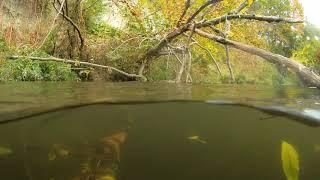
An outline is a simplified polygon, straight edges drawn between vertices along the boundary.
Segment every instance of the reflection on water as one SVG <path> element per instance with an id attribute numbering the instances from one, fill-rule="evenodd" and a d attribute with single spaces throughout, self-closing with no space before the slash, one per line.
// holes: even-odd
<path id="1" fill-rule="evenodd" d="M 95 105 L 54 112 L 45 114 L 21 121 L 0 125 L 0 171 L 1 179 L 38 180 L 111 180 L 115 179 L 124 180 L 177 180 L 216 179 L 223 180 L 240 179 L 244 180 L 253 179 L 287 179 L 283 169 L 282 144 L 286 141 L 299 156 L 299 180 L 317 179 L 320 175 L 318 168 L 320 164 L 319 157 L 320 133 L 318 128 L 305 125 L 287 118 L 269 114 L 243 106 L 225 106 L 196 102 L 164 102 L 153 104 L 143 104 Z"/>

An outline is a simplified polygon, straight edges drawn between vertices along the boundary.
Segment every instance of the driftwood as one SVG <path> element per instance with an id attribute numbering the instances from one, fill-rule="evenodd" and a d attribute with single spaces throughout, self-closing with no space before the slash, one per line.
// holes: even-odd
<path id="1" fill-rule="evenodd" d="M 117 72 L 131 78 L 135 78 L 140 79 L 144 81 L 146 81 L 146 77 L 142 75 L 132 74 L 128 73 L 118 69 L 111 66 L 109 66 L 97 64 L 86 62 L 73 60 L 57 58 L 55 57 L 34 57 L 16 56 L 12 56 L 8 58 L 14 60 L 22 58 L 26 58 L 31 60 L 48 61 L 53 61 L 65 63 L 74 64 L 78 64 L 91 67 L 102 68 Z"/>
<path id="2" fill-rule="evenodd" d="M 294 71 L 301 79 L 306 85 L 320 88 L 320 76 L 311 71 L 310 69 L 300 63 L 290 59 L 281 55 L 275 54 L 262 49 L 231 40 L 202 31 L 203 30 L 196 29 L 195 32 L 199 35 L 203 37 L 207 38 L 224 45 L 228 45 L 229 46 L 243 51 L 251 54 L 259 56 L 274 64 L 281 65 L 279 66 L 287 67 Z"/>

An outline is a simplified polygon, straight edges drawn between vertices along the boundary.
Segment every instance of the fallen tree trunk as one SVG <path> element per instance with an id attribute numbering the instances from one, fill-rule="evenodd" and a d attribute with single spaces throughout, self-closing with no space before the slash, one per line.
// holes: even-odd
<path id="1" fill-rule="evenodd" d="M 320 88 L 320 76 L 311 71 L 311 70 L 302 64 L 281 55 L 275 54 L 265 50 L 255 47 L 238 42 L 226 39 L 220 36 L 217 36 L 203 31 L 196 28 L 195 32 L 199 35 L 206 38 L 213 40 L 221 44 L 230 46 L 231 47 L 238 49 L 251 54 L 259 56 L 274 64 L 289 68 L 297 74 L 304 83 L 308 86 L 313 86 L 319 88 Z"/>
<path id="2" fill-rule="evenodd" d="M 86 62 L 73 60 L 57 58 L 55 57 L 45 57 L 47 58 L 41 57 L 35 57 L 17 56 L 12 56 L 8 58 L 14 60 L 22 58 L 24 58 L 32 60 L 47 61 L 53 61 L 65 63 L 74 64 L 78 64 L 91 67 L 104 68 L 113 71 L 117 72 L 131 78 L 136 78 L 140 79 L 144 81 L 146 81 L 146 77 L 142 75 L 132 74 L 128 73 L 118 69 L 111 66 L 109 66 L 97 64 Z"/>

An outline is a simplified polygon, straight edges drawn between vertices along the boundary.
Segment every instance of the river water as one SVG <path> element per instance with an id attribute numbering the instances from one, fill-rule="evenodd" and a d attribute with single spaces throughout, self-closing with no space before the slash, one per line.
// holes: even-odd
<path id="1" fill-rule="evenodd" d="M 0 85 L 0 178 L 8 180 L 163 180 L 196 180 L 200 179 L 239 180 L 287 180 L 282 165 L 282 143 L 286 142 L 296 150 L 299 161 L 299 180 L 314 180 L 320 178 L 320 112 L 320 93 L 317 89 L 292 87 L 284 87 L 278 88 L 248 85 L 188 85 L 159 83 L 10 83 Z"/>

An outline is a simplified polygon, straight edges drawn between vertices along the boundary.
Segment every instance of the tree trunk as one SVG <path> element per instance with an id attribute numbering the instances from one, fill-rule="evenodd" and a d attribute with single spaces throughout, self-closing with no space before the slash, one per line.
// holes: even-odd
<path id="1" fill-rule="evenodd" d="M 265 50 L 251 46 L 241 43 L 234 41 L 229 40 L 222 37 L 207 33 L 196 28 L 195 32 L 199 35 L 203 37 L 208 38 L 224 45 L 229 45 L 229 46 L 243 51 L 251 54 L 259 56 L 274 64 L 290 68 L 293 72 L 294 71 L 307 86 L 312 86 L 320 88 L 320 77 L 305 66 L 300 63 L 283 56 L 269 52 Z"/>
<path id="2" fill-rule="evenodd" d="M 226 55 L 226 64 L 227 64 L 230 76 L 230 79 L 233 84 L 235 81 L 235 79 L 232 67 L 230 61 L 230 50 L 228 45 L 225 45 Z"/>

